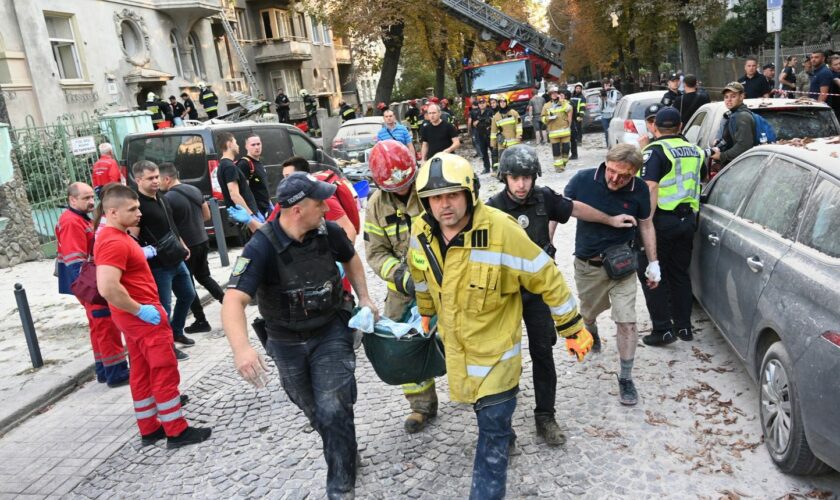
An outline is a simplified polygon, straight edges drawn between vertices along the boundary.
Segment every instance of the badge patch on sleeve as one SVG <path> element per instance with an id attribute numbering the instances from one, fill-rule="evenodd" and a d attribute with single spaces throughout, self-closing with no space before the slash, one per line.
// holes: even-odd
<path id="1" fill-rule="evenodd" d="M 232 272 L 232 276 L 239 276 L 243 274 L 247 268 L 251 261 L 251 259 L 240 256 L 238 256 L 233 268 Z"/>

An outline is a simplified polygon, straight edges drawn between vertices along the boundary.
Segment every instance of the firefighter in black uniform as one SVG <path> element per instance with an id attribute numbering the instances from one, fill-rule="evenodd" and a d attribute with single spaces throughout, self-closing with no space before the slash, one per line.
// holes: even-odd
<path id="1" fill-rule="evenodd" d="M 355 359 L 352 331 L 347 327 L 354 301 L 343 289 L 341 271 L 336 262 L 342 263 L 362 307 L 369 307 L 377 317 L 378 311 L 368 295 L 363 264 L 343 230 L 337 224 L 322 220 L 328 208 L 324 201 L 334 194 L 336 187 L 301 172 L 291 175 L 278 185 L 277 198 L 282 208 L 278 218 L 259 227 L 234 265 L 223 303 L 222 322 L 234 355 L 234 364 L 241 376 L 259 388 L 266 384 L 266 363 L 249 343 L 245 309 L 254 296 L 258 296 L 258 307 L 265 324 L 258 328 L 266 337 L 265 348 L 277 366 L 283 388 L 292 402 L 299 407 L 322 438 L 324 455 L 327 465 L 327 495 L 328 499 L 353 498 L 357 456 L 353 406 L 356 400 Z"/>
<path id="2" fill-rule="evenodd" d="M 501 156 L 498 177 L 505 185 L 505 189 L 492 197 L 487 205 L 501 210 L 514 217 L 532 241 L 542 248 L 553 258 L 556 250 L 552 243 L 556 223 L 566 223 L 572 215 L 587 221 L 609 224 L 616 227 L 629 227 L 635 223 L 633 217 L 624 215 L 610 217 L 586 204 L 568 199 L 545 186 L 536 186 L 536 178 L 541 175 L 541 168 L 536 150 L 529 145 L 515 145 L 504 150 Z M 536 408 L 534 412 L 537 434 L 543 437 L 549 446 L 557 446 L 565 443 L 565 438 L 555 419 L 555 397 L 557 380 L 552 349 L 558 338 L 550 310 L 541 297 L 522 289 L 523 316 L 528 337 L 530 355 L 532 360 Z"/>
<path id="3" fill-rule="evenodd" d="M 308 132 L 311 137 L 320 137 L 320 128 L 317 116 L 317 112 L 318 104 L 316 99 L 312 96 L 309 93 L 306 89 L 301 89 L 300 94 L 303 98 L 304 105 L 307 122 Z"/>
<path id="4" fill-rule="evenodd" d="M 206 83 L 200 81 L 199 86 L 200 90 L 199 97 L 199 103 L 203 106 L 206 113 L 210 119 L 218 117 L 218 98 Z"/>
<path id="5" fill-rule="evenodd" d="M 339 113 L 341 117 L 342 123 L 356 118 L 356 113 L 354 108 L 344 101 L 341 101 L 340 106 Z"/>
<path id="6" fill-rule="evenodd" d="M 574 92 L 569 99 L 572 106 L 573 114 L 571 140 L 571 154 L 568 160 L 578 160 L 578 146 L 582 145 L 583 119 L 586 112 L 586 100 L 582 92 L 582 85 L 579 84 L 574 87 Z"/>
<path id="7" fill-rule="evenodd" d="M 158 96 L 153 92 L 148 92 L 147 99 L 142 108 L 143 109 L 151 113 L 151 118 L 154 129 L 159 129 L 163 123 L 165 119 L 161 106 L 161 102 Z"/>
<path id="8" fill-rule="evenodd" d="M 290 101 L 288 97 L 284 92 L 284 89 L 280 88 L 278 91 L 275 101 L 276 109 L 278 117 L 280 123 L 290 123 Z"/>
<path id="9" fill-rule="evenodd" d="M 419 148 L 419 128 L 422 121 L 421 113 L 417 106 L 417 101 L 413 98 L 409 103 L 409 107 L 405 115 L 405 119 L 409 127 L 412 134 L 413 141 Z"/>

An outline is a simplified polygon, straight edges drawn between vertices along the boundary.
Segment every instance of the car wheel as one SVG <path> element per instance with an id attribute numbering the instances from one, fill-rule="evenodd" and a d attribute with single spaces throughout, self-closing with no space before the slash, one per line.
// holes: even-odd
<path id="1" fill-rule="evenodd" d="M 775 342 L 767 351 L 762 362 L 760 374 L 760 414 L 765 443 L 772 460 L 785 473 L 801 475 L 811 475 L 825 472 L 829 469 L 811 452 L 806 439 L 798 398 L 792 363 L 789 355 L 781 342 Z"/>

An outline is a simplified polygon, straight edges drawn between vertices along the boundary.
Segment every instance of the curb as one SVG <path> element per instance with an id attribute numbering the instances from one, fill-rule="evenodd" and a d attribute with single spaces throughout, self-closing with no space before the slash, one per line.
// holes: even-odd
<path id="1" fill-rule="evenodd" d="M 52 376 L 59 379 L 55 384 L 23 401 L 20 407 L 7 414 L 0 414 L 0 438 L 34 415 L 63 398 L 94 378 L 94 363 L 90 362 L 86 356 L 81 356 L 69 361 L 64 373 L 58 373 Z M 206 291 L 201 297 L 201 303 L 204 307 L 215 299 Z M 228 281 L 219 284 L 223 289 L 227 288 Z"/>

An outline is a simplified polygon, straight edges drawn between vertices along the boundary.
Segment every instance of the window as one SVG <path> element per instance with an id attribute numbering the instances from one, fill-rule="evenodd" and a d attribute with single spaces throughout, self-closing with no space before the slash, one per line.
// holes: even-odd
<path id="1" fill-rule="evenodd" d="M 306 16 L 303 12 L 299 12 L 295 14 L 296 21 L 296 25 L 295 35 L 304 38 L 308 38 L 307 27 Z"/>
<path id="2" fill-rule="evenodd" d="M 278 9 L 275 9 L 274 12 L 280 38 L 288 39 L 293 37 L 295 33 L 294 32 L 292 24 L 291 19 L 287 11 Z"/>
<path id="3" fill-rule="evenodd" d="M 840 185 L 823 178 L 819 183 L 813 193 L 807 210 L 804 216 L 799 238 L 800 242 L 823 253 L 836 258 L 840 258 Z"/>
<path id="4" fill-rule="evenodd" d="M 250 40 L 251 37 L 249 27 L 247 23 L 247 19 L 245 9 L 237 8 L 235 10 L 237 22 L 236 25 L 236 30 L 237 38 L 241 40 Z"/>
<path id="5" fill-rule="evenodd" d="M 315 147 L 311 144 L 307 138 L 300 133 L 290 130 L 289 135 L 291 140 L 293 152 L 296 156 L 299 156 L 309 161 L 314 161 L 315 157 Z"/>
<path id="6" fill-rule="evenodd" d="M 275 32 L 274 28 L 275 24 L 273 24 L 272 13 L 270 10 L 264 10 L 260 12 L 262 29 L 262 34 L 264 39 L 271 39 L 275 38 Z"/>
<path id="7" fill-rule="evenodd" d="M 286 10 L 272 8 L 260 11 L 264 39 L 288 39 L 296 35 L 291 18 Z"/>
<path id="8" fill-rule="evenodd" d="M 735 162 L 719 174 L 711 188 L 711 192 L 706 203 L 732 213 L 736 213 L 743 200 L 749 192 L 755 180 L 759 176 L 763 163 L 768 159 L 767 155 L 752 155 Z"/>
<path id="9" fill-rule="evenodd" d="M 830 108 L 802 107 L 803 108 L 765 109 L 757 109 L 753 111 L 764 117 L 772 126 L 779 140 L 787 140 L 796 137 L 810 137 L 814 138 L 834 136 L 840 134 L 833 118 L 833 112 Z"/>
<path id="10" fill-rule="evenodd" d="M 78 50 L 77 52 L 76 41 L 71 16 L 44 15 L 50 43 L 52 48 L 54 58 L 58 68 L 60 79 L 82 79 L 83 75 Z"/>
<path id="11" fill-rule="evenodd" d="M 292 97 L 298 97 L 300 91 L 303 86 L 300 71 L 296 69 L 284 69 L 270 72 L 270 76 L 272 81 L 273 90 L 275 95 L 280 88 L 284 89 L 287 96 Z"/>
<path id="12" fill-rule="evenodd" d="M 202 78 L 205 73 L 205 69 L 203 64 L 203 60 L 201 52 L 201 46 L 198 37 L 194 31 L 190 31 L 188 38 L 188 42 L 190 50 L 190 55 L 194 73 L 198 77 Z"/>
<path id="13" fill-rule="evenodd" d="M 173 30 L 170 34 L 170 43 L 176 68 L 176 74 L 180 76 L 184 76 L 183 67 L 182 63 L 179 43 L 178 43 L 176 34 Z"/>
<path id="14" fill-rule="evenodd" d="M 322 40 L 321 36 L 322 34 L 322 30 L 317 20 L 312 16 L 309 17 L 311 24 L 311 38 L 313 44 L 321 44 Z"/>
<path id="15" fill-rule="evenodd" d="M 326 45 L 330 45 L 333 43 L 331 33 L 329 28 L 326 24 L 322 24 L 321 26 L 323 31 L 323 43 Z"/>
<path id="16" fill-rule="evenodd" d="M 699 135 L 701 131 L 702 125 L 705 120 L 707 116 L 707 112 L 701 112 L 691 121 L 688 126 L 685 130 L 683 134 L 687 141 L 694 144 L 697 144 L 699 139 Z"/>
<path id="17" fill-rule="evenodd" d="M 204 143 L 201 135 L 167 135 L 155 137 L 141 138 L 130 141 L 127 153 L 128 164 L 132 165 L 136 162 L 143 159 L 149 160 L 159 164 L 163 162 L 172 162 L 177 166 L 181 180 L 186 182 L 202 179 L 208 174 Z"/>
<path id="18" fill-rule="evenodd" d="M 141 34 L 136 26 L 133 22 L 127 20 L 123 20 L 120 25 L 122 46 L 128 56 L 133 57 L 137 55 L 141 52 L 143 43 Z"/>
<path id="19" fill-rule="evenodd" d="M 783 236 L 787 236 L 797 218 L 801 200 L 812 184 L 813 178 L 813 173 L 782 158 L 777 157 L 761 175 L 745 208 L 742 217 L 758 224 Z"/>

